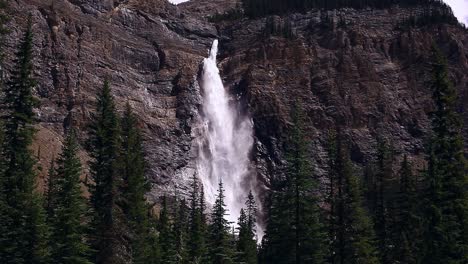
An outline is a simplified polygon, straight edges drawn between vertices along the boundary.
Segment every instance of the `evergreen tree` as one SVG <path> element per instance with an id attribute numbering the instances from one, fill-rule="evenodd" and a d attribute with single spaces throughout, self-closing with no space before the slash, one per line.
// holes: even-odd
<path id="1" fill-rule="evenodd" d="M 378 142 L 377 153 L 377 162 L 376 166 L 377 170 L 374 187 L 372 190 L 373 194 L 372 196 L 374 219 L 374 227 L 375 227 L 378 244 L 378 248 L 382 264 L 393 263 L 390 254 L 391 248 L 395 246 L 392 242 L 391 236 L 389 216 L 391 211 L 390 204 L 392 203 L 389 191 L 393 175 L 393 157 L 392 152 L 385 140 L 379 138 Z"/>
<path id="2" fill-rule="evenodd" d="M 77 157 L 78 145 L 75 139 L 74 133 L 70 132 L 66 140 L 60 156 L 57 162 L 57 168 L 54 174 L 56 177 L 54 181 L 54 191 L 48 194 L 55 197 L 48 197 L 55 202 L 50 204 L 50 215 L 49 219 L 52 229 L 52 233 L 50 241 L 51 247 L 51 263 L 64 264 L 89 264 L 90 248 L 86 243 L 85 234 L 87 230 L 86 207 L 87 203 L 82 194 L 80 183 L 81 165 L 78 155 Z"/>
<path id="3" fill-rule="evenodd" d="M 161 247 L 159 241 L 159 237 L 157 229 L 157 223 L 156 219 L 153 219 L 151 215 L 149 216 L 150 220 L 150 232 L 151 232 L 148 238 L 148 242 L 150 246 L 149 254 L 145 263 L 146 264 L 160 264 L 162 263 L 161 258 Z"/>
<path id="4" fill-rule="evenodd" d="M 418 251 L 420 238 L 421 222 L 419 208 L 419 195 L 417 187 L 417 181 L 415 176 L 412 172 L 412 165 L 405 154 L 399 174 L 400 176 L 400 187 L 397 196 L 398 207 L 396 207 L 395 220 L 393 223 L 394 241 L 395 248 L 394 248 L 392 256 L 394 261 L 398 261 L 398 263 L 406 263 L 410 264 L 414 263 L 418 263 Z"/>
<path id="5" fill-rule="evenodd" d="M 53 215 L 53 210 L 56 206 L 56 200 L 58 196 L 57 193 L 58 193 L 57 186 L 58 188 L 56 169 L 55 170 L 56 163 L 55 159 L 52 159 L 50 165 L 47 176 L 47 186 L 45 190 L 45 204 L 44 206 L 46 211 L 47 217 L 47 219 L 48 223 L 50 219 Z"/>
<path id="6" fill-rule="evenodd" d="M 121 171 L 121 161 L 120 157 L 121 149 L 119 122 L 110 88 L 109 82 L 105 81 L 103 88 L 99 90 L 97 97 L 97 108 L 95 113 L 92 118 L 90 137 L 91 146 L 90 153 L 91 158 L 90 167 L 92 179 L 94 184 L 90 186 L 91 197 L 90 198 L 93 209 L 92 232 L 90 236 L 93 248 L 96 252 L 95 263 L 127 263 L 130 257 L 128 251 L 128 246 L 124 238 L 126 227 L 122 209 L 118 206 L 117 202 L 122 200 L 120 187 L 122 182 Z"/>
<path id="7" fill-rule="evenodd" d="M 2 218 L 3 231 L 0 235 L 0 263 L 47 263 L 49 254 L 47 243 L 49 231 L 45 221 L 45 214 L 42 204 L 42 198 L 36 191 L 36 173 L 34 169 L 35 161 L 29 149 L 32 143 L 35 131 L 34 127 L 35 119 L 34 109 L 39 101 L 33 96 L 33 90 L 35 86 L 33 63 L 33 40 L 32 21 L 29 17 L 26 30 L 18 50 L 9 82 L 4 88 L 3 106 L 5 111 L 4 121 L 5 129 L 2 150 L 3 160 L 1 180 L 2 202 L 0 206 Z"/>
<path id="8" fill-rule="evenodd" d="M 187 240 L 188 222 L 187 207 L 186 200 L 182 199 L 179 203 L 176 210 L 176 214 L 174 218 L 173 232 L 175 240 L 175 250 L 177 259 L 177 263 L 188 263 L 189 255 L 188 257 Z"/>
<path id="9" fill-rule="evenodd" d="M 266 250 L 273 254 L 268 262 L 277 260 L 280 263 L 323 263 L 325 255 L 325 231 L 320 218 L 320 209 L 318 204 L 317 191 L 318 190 L 317 183 L 313 176 L 307 142 L 306 142 L 302 125 L 304 122 L 302 114 L 299 108 L 294 110 L 293 124 L 287 149 L 287 175 L 284 183 L 280 183 L 281 188 L 278 192 L 277 196 L 273 202 L 278 204 L 272 206 L 272 210 L 267 228 L 267 238 Z"/>
<path id="10" fill-rule="evenodd" d="M 224 202 L 224 190 L 223 185 L 221 180 L 219 186 L 217 197 L 214 204 L 213 209 L 211 216 L 211 222 L 209 226 L 209 250 L 210 262 L 214 264 L 226 264 L 233 263 L 232 256 L 232 251 L 230 243 L 230 223 L 224 218 L 227 214 L 226 206 Z"/>
<path id="11" fill-rule="evenodd" d="M 351 161 L 350 161 L 347 148 L 343 147 L 343 144 L 338 135 L 336 146 L 336 153 L 333 154 L 335 167 L 330 169 L 335 170 L 336 180 L 336 192 L 334 200 L 336 201 L 335 210 L 332 214 L 334 219 L 336 219 L 335 229 L 336 238 L 332 239 L 334 256 L 331 262 L 340 264 L 349 263 L 374 264 L 379 263 L 375 241 L 375 235 L 373 229 L 373 224 L 371 219 L 363 205 L 362 190 L 361 183 L 354 173 Z"/>
<path id="12" fill-rule="evenodd" d="M 287 262 L 288 253 L 291 249 L 290 236 L 289 228 L 283 228 L 288 226 L 290 219 L 290 217 L 284 209 L 286 208 L 284 196 L 284 179 L 274 178 L 273 177 L 268 199 L 267 214 L 268 215 L 266 228 L 261 247 L 260 256 L 261 263 L 291 263 L 292 259 Z"/>
<path id="13" fill-rule="evenodd" d="M 432 87 L 435 109 L 432 115 L 432 135 L 428 152 L 427 190 L 425 228 L 423 263 L 465 263 L 468 258 L 468 199 L 467 168 L 464 153 L 464 145 L 461 131 L 462 127 L 461 119 L 457 111 L 456 92 L 449 79 L 446 61 L 436 49 L 433 67 L 433 82 Z"/>
<path id="14" fill-rule="evenodd" d="M 256 223 L 256 219 L 255 215 L 257 210 L 254 198 L 252 192 L 249 193 L 246 203 L 246 210 L 241 209 L 240 216 L 238 222 L 238 232 L 237 251 L 241 253 L 238 258 L 239 263 L 255 264 L 258 262 L 257 251 L 257 242 L 255 238 L 256 234 L 255 227 Z"/>
<path id="15" fill-rule="evenodd" d="M 204 204 L 202 208 L 204 201 L 203 193 L 200 194 L 199 190 L 198 179 L 194 173 L 193 177 L 191 194 L 190 195 L 190 211 L 189 215 L 190 219 L 190 224 L 188 240 L 187 245 L 189 250 L 189 254 L 191 263 L 202 263 L 202 261 L 207 252 L 205 240 L 206 234 L 206 225 L 204 213 Z M 201 192 L 203 192 L 203 186 L 201 186 Z"/>
<path id="16" fill-rule="evenodd" d="M 173 233 L 171 227 L 171 221 L 168 208 L 167 202 L 167 198 L 163 197 L 162 207 L 160 213 L 158 229 L 159 231 L 159 238 L 158 242 L 160 246 L 161 252 L 161 263 L 166 264 L 172 263 L 176 263 L 175 254 L 176 256 L 175 245 L 175 241 Z"/>
<path id="17" fill-rule="evenodd" d="M 128 227 L 130 234 L 130 241 L 133 263 L 149 263 L 150 259 L 152 247 L 150 243 L 151 237 L 153 235 L 148 217 L 149 206 L 146 201 L 145 194 L 150 190 L 150 186 L 145 177 L 145 163 L 141 137 L 140 132 L 137 126 L 137 120 L 128 102 L 121 122 L 122 130 L 122 154 L 121 152 L 123 182 L 122 187 L 122 208 L 127 220 Z"/>

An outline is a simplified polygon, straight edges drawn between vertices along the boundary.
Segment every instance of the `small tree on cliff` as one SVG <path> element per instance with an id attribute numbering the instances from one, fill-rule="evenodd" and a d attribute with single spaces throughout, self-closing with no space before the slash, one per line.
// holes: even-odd
<path id="1" fill-rule="evenodd" d="M 38 103 L 37 99 L 32 95 L 36 83 L 33 77 L 34 72 L 33 65 L 33 40 L 32 21 L 29 17 L 26 30 L 19 46 L 10 80 L 4 88 L 3 106 L 6 112 L 4 118 L 5 129 L 4 142 L 2 148 L 3 162 L 1 180 L 2 185 L 0 197 L 3 201 L 0 207 L 4 230 L 0 236 L 0 263 L 48 263 L 49 250 L 47 246 L 48 228 L 45 222 L 45 213 L 42 206 L 42 198 L 36 191 L 36 173 L 34 169 L 35 161 L 29 149 L 31 145 L 35 131 L 34 127 L 35 119 L 34 109 Z"/>
<path id="2" fill-rule="evenodd" d="M 99 91 L 97 95 L 97 108 L 95 114 L 92 115 L 92 121 L 90 135 L 90 141 L 91 145 L 90 154 L 91 157 L 90 168 L 93 183 L 90 187 L 91 198 L 90 198 L 93 209 L 92 232 L 90 236 L 93 248 L 96 253 L 95 259 L 96 263 L 127 263 L 129 258 L 127 250 L 128 246 L 123 237 L 126 229 L 124 216 L 122 210 L 118 205 L 117 202 L 122 200 L 120 186 L 122 182 L 120 157 L 121 149 L 121 143 L 119 123 L 119 119 L 116 113 L 113 97 L 112 98 L 109 82 L 105 81 L 103 86 Z"/>
<path id="3" fill-rule="evenodd" d="M 49 194 L 54 202 L 50 206 L 50 214 L 49 219 L 52 229 L 52 233 L 50 241 L 51 247 L 51 263 L 64 264 L 90 264 L 90 248 L 86 243 L 85 235 L 87 228 L 87 219 L 85 218 L 87 210 L 87 203 L 82 194 L 80 183 L 81 165 L 78 155 L 77 157 L 78 146 L 75 139 L 74 133 L 70 132 L 66 140 L 60 156 L 57 162 L 57 168 L 54 174 L 54 187 Z"/>

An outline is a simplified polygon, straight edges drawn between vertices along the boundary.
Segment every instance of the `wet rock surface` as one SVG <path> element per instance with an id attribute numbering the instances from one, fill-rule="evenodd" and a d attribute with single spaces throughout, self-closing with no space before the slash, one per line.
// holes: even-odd
<path id="1" fill-rule="evenodd" d="M 87 145 L 85 130 L 94 107 L 95 94 L 105 79 L 110 79 L 119 110 L 128 102 L 133 106 L 139 117 L 146 141 L 145 147 L 148 154 L 149 174 L 155 190 L 149 196 L 156 199 L 162 191 L 175 192 L 176 187 L 183 191 L 195 170 L 196 152 L 193 145 L 201 100 L 201 91 L 197 81 L 201 63 L 215 37 L 221 40 L 220 66 L 227 87 L 242 100 L 254 120 L 256 141 L 252 155 L 259 177 L 266 186 L 273 175 L 281 175 L 284 162 L 284 147 L 292 106 L 301 103 L 307 116 L 306 128 L 318 175 L 322 174 L 326 166 L 326 142 L 328 130 L 340 126 L 351 141 L 353 161 L 362 166 L 372 159 L 377 136 L 382 133 L 394 146 L 397 154 L 408 153 L 419 166 L 423 167 L 423 151 L 429 125 L 428 114 L 431 108 L 430 91 L 430 51 L 433 42 L 437 43 L 449 60 L 452 79 L 460 94 L 460 107 L 462 111 L 468 107 L 468 31 L 459 27 L 440 24 L 408 29 L 399 27 L 411 11 L 397 8 L 382 10 L 361 10 L 345 9 L 326 13 L 317 11 L 254 20 L 242 19 L 231 21 L 209 22 L 210 15 L 227 11 L 236 7 L 239 1 L 197 0 L 178 6 L 172 5 L 163 0 L 109 0 L 103 1 L 81 0 L 19 0 L 10 2 L 11 32 L 7 45 L 12 50 L 16 47 L 29 13 L 34 21 L 38 88 L 36 92 L 41 101 L 39 131 L 35 147 L 44 172 L 53 157 L 58 155 L 64 131 L 72 127 L 79 128 L 82 146 Z M 463 116 L 468 123 L 468 115 Z"/>

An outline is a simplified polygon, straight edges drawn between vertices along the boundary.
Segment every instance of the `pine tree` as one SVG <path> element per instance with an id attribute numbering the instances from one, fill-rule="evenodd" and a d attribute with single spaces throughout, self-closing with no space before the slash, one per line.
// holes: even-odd
<path id="1" fill-rule="evenodd" d="M 233 263 L 232 256 L 233 253 L 231 248 L 230 241 L 230 223 L 224 218 L 227 214 L 226 206 L 224 202 L 225 195 L 223 185 L 220 180 L 217 197 L 214 204 L 211 216 L 211 222 L 209 226 L 209 250 L 210 262 L 214 264 L 226 264 Z"/>
<path id="2" fill-rule="evenodd" d="M 398 206 L 394 215 L 395 221 L 393 221 L 394 243 L 395 247 L 393 250 L 393 260 L 402 263 L 406 263 L 410 264 L 414 263 L 418 263 L 419 247 L 421 224 L 418 199 L 419 193 L 417 187 L 417 181 L 415 176 L 412 172 L 412 166 L 406 155 L 405 155 L 401 165 L 401 168 L 399 173 L 400 179 L 399 191 L 397 197 Z"/>
<path id="3" fill-rule="evenodd" d="M 175 218 L 174 216 L 173 232 L 175 240 L 175 250 L 177 259 L 177 263 L 188 263 L 188 259 L 189 259 L 188 255 L 187 242 L 188 221 L 187 208 L 186 200 L 182 199 L 179 203 L 177 208 Z"/>
<path id="4" fill-rule="evenodd" d="M 268 250 L 274 254 L 269 261 L 277 260 L 282 263 L 323 263 L 325 255 L 325 230 L 320 217 L 320 211 L 317 194 L 318 186 L 316 181 L 313 177 L 311 159 L 308 152 L 308 145 L 305 139 L 304 130 L 302 126 L 304 122 L 304 118 L 299 108 L 294 110 L 293 123 L 287 148 L 287 175 L 284 183 L 280 183 L 281 188 L 278 192 L 279 196 L 275 198 L 278 205 L 273 206 L 274 210 L 270 216 L 270 220 L 267 227 L 267 237 L 268 241 L 266 247 L 274 247 Z"/>
<path id="5" fill-rule="evenodd" d="M 57 180 L 56 167 L 55 169 L 56 163 L 55 159 L 52 159 L 49 168 L 47 176 L 47 186 L 45 189 L 45 203 L 44 207 L 46 211 L 47 216 L 47 220 L 49 223 L 49 219 L 53 216 L 53 210 L 55 207 L 57 196 L 57 191 L 58 193 L 57 186 L 58 188 Z"/>
<path id="6" fill-rule="evenodd" d="M 267 212 L 268 217 L 267 220 L 267 224 L 264 237 L 263 238 L 260 253 L 260 257 L 261 263 L 290 263 L 294 260 L 287 260 L 288 255 L 283 253 L 291 250 L 291 246 L 288 228 L 283 227 L 287 227 L 290 220 L 290 217 L 284 209 L 288 207 L 285 206 L 284 191 L 284 180 L 279 178 L 274 178 L 273 177 L 268 199 Z"/>
<path id="7" fill-rule="evenodd" d="M 201 263 L 207 252 L 205 240 L 206 234 L 206 224 L 204 214 L 204 204 L 202 208 L 204 198 L 202 193 L 200 194 L 199 190 L 198 179 L 194 173 L 192 183 L 192 189 L 190 195 L 190 209 L 189 218 L 190 225 L 187 245 L 189 250 L 189 254 L 191 263 Z M 203 192 L 203 186 L 201 186 L 202 192 Z"/>
<path id="8" fill-rule="evenodd" d="M 167 202 L 167 198 L 163 197 L 161 212 L 160 212 L 158 228 L 159 232 L 159 237 L 158 244 L 160 245 L 161 253 L 161 263 L 166 264 L 172 263 L 176 263 L 175 254 L 176 256 L 175 246 L 175 242 L 174 235 L 171 228 L 171 221 L 168 208 Z"/>
<path id="9" fill-rule="evenodd" d="M 385 140 L 379 138 L 378 142 L 377 153 L 377 163 L 376 165 L 377 171 L 375 179 L 375 184 L 372 192 L 374 192 L 372 201 L 374 205 L 373 207 L 374 219 L 374 226 L 376 233 L 378 244 L 378 249 L 380 253 L 380 259 L 383 264 L 391 263 L 392 261 L 390 254 L 391 248 L 395 246 L 392 240 L 390 228 L 391 225 L 389 217 L 391 209 L 389 205 L 393 202 L 389 196 L 390 183 L 393 176 L 393 159 L 392 152 Z"/>
<path id="10" fill-rule="evenodd" d="M 95 260 L 96 263 L 127 263 L 129 258 L 128 247 L 124 237 L 126 227 L 123 212 L 116 202 L 121 201 L 120 185 L 122 181 L 121 172 L 121 161 L 120 157 L 121 149 L 119 122 L 110 88 L 109 82 L 105 81 L 103 88 L 99 90 L 97 97 L 97 108 L 95 113 L 92 118 L 90 137 L 91 146 L 90 153 L 91 158 L 90 169 L 93 183 L 90 187 L 92 210 L 93 208 L 92 231 L 90 235 L 92 246 L 96 253 Z"/>
<path id="11" fill-rule="evenodd" d="M 57 169 L 55 170 L 54 191 L 48 194 L 55 197 L 48 197 L 55 202 L 50 205 L 50 215 L 49 220 L 51 224 L 52 232 L 50 241 L 51 247 L 51 263 L 64 264 L 90 264 L 90 248 L 86 243 L 85 235 L 87 230 L 87 219 L 85 218 L 87 210 L 87 203 L 82 194 L 80 183 L 81 167 L 81 163 L 77 155 L 78 145 L 75 139 L 74 132 L 69 132 L 60 156 L 57 162 Z"/>
<path id="12" fill-rule="evenodd" d="M 36 191 L 36 173 L 34 169 L 35 161 L 29 148 L 32 143 L 35 131 L 34 127 L 35 119 L 34 109 L 39 101 L 33 96 L 33 90 L 35 86 L 33 63 L 33 41 L 32 20 L 30 16 L 26 30 L 16 55 L 15 64 L 9 82 L 4 88 L 4 97 L 3 106 L 6 112 L 4 118 L 5 131 L 2 149 L 3 159 L 3 166 L 1 178 L 2 202 L 0 206 L 4 231 L 0 236 L 0 263 L 47 263 L 49 254 L 47 243 L 49 231 L 45 221 L 45 213 L 42 206 L 42 198 Z"/>
<path id="13" fill-rule="evenodd" d="M 379 261 L 377 255 L 377 250 L 375 244 L 375 235 L 373 229 L 373 224 L 371 219 L 363 205 L 362 190 L 361 183 L 354 173 L 351 161 L 350 161 L 348 152 L 338 135 L 336 146 L 336 152 L 331 156 L 336 159 L 334 162 L 335 167 L 331 168 L 336 176 L 335 211 L 331 213 L 336 221 L 336 228 L 335 232 L 336 236 L 332 241 L 333 245 L 332 249 L 335 253 L 331 262 L 344 264 L 345 263 L 377 264 Z"/>
<path id="14" fill-rule="evenodd" d="M 256 222 L 256 217 L 255 217 L 257 210 L 254 198 L 252 193 L 250 190 L 246 203 L 246 210 L 241 209 L 240 216 L 238 222 L 238 232 L 237 251 L 241 253 L 238 258 L 238 263 L 256 264 L 258 260 L 257 253 L 257 242 L 255 238 L 256 234 L 255 228 Z"/>
<path id="15" fill-rule="evenodd" d="M 336 131 L 332 130 L 328 132 L 328 144 L 327 148 L 328 158 L 327 183 L 325 202 L 327 203 L 329 208 L 327 213 L 328 225 L 328 235 L 327 239 L 328 244 L 327 255 L 327 261 L 330 263 L 334 263 L 336 251 L 335 252 L 337 233 L 337 221 L 338 217 L 336 213 L 337 211 L 337 175 L 336 164 L 337 158 Z"/>
<path id="16" fill-rule="evenodd" d="M 141 137 L 140 132 L 137 126 L 137 120 L 128 102 L 121 122 L 122 132 L 122 154 L 121 152 L 123 182 L 122 187 L 122 208 L 127 220 L 128 228 L 130 232 L 130 241 L 132 256 L 132 262 L 136 264 L 141 263 L 149 263 L 150 259 L 152 247 L 150 241 L 152 234 L 148 217 L 149 206 L 146 201 L 145 194 L 150 190 L 150 186 L 145 177 L 145 163 Z"/>
<path id="17" fill-rule="evenodd" d="M 457 111 L 457 94 L 449 79 L 446 61 L 438 50 L 434 50 L 435 58 L 433 66 L 433 82 L 432 87 L 435 109 L 432 114 L 432 137 L 430 141 L 428 152 L 427 190 L 425 228 L 423 263 L 465 263 L 468 258 L 468 197 L 467 168 L 464 153 L 464 145 L 461 131 L 462 127 L 461 119 Z"/>

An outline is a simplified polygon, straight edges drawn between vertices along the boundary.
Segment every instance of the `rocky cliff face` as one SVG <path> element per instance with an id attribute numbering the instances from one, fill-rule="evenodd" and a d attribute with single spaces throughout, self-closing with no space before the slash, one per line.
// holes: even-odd
<path id="1" fill-rule="evenodd" d="M 59 150 L 64 131 L 72 126 L 81 129 L 81 144 L 86 145 L 85 129 L 93 108 L 95 92 L 107 77 L 111 82 L 119 109 L 128 101 L 138 114 L 145 136 L 151 178 L 154 184 L 153 198 L 160 194 L 159 190 L 173 191 L 175 185 L 183 186 L 195 170 L 194 163 L 197 154 L 193 147 L 201 96 L 197 80 L 199 66 L 214 38 L 221 40 L 221 64 L 227 87 L 242 100 L 254 119 L 256 142 L 252 158 L 260 177 L 267 187 L 269 176 L 282 173 L 284 143 L 292 105 L 302 103 L 307 117 L 307 130 L 319 174 L 326 166 L 325 147 L 328 129 L 342 127 L 352 143 L 352 157 L 355 162 L 363 165 L 372 159 L 377 134 L 382 134 L 394 143 L 397 154 L 407 153 L 422 166 L 422 154 L 425 136 L 429 126 L 428 114 L 431 108 L 429 84 L 430 52 L 433 42 L 437 43 L 449 59 L 452 79 L 459 91 L 461 111 L 468 107 L 468 32 L 460 27 L 441 24 L 408 29 L 400 26 L 413 10 L 395 8 L 383 10 L 359 10 L 348 9 L 326 12 L 312 11 L 308 13 L 251 20 L 245 18 L 231 21 L 209 22 L 214 12 L 222 13 L 236 7 L 239 1 L 197 0 L 176 7 L 163 0 L 108 0 L 104 1 L 82 0 L 16 0 L 10 2 L 12 31 L 8 44 L 10 49 L 16 47 L 29 12 L 34 20 L 38 87 L 37 94 L 41 100 L 39 131 L 35 146 L 43 171 Z"/>

